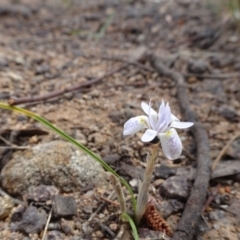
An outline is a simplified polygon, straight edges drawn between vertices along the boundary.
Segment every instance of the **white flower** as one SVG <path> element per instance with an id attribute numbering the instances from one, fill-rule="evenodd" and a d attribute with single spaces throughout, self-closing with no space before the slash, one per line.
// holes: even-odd
<path id="1" fill-rule="evenodd" d="M 124 128 L 123 135 L 132 135 L 138 132 L 143 129 L 147 129 L 143 135 L 141 139 L 144 142 L 151 142 L 155 137 L 159 137 L 162 147 L 163 151 L 166 157 L 171 160 L 177 159 L 181 155 L 182 149 L 182 143 L 175 128 L 184 129 L 192 126 L 195 123 L 189 122 L 182 122 L 175 116 L 172 113 L 168 102 L 165 104 L 163 99 L 158 112 L 154 111 L 151 106 L 151 102 L 148 104 L 144 102 L 140 103 L 143 110 L 148 116 L 144 116 L 144 115 L 131 118 L 124 124 Z"/>

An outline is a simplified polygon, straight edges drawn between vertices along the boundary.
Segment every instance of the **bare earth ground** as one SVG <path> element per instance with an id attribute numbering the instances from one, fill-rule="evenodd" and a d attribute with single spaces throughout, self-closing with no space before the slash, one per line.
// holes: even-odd
<path id="1" fill-rule="evenodd" d="M 146 154 L 149 148 L 140 141 L 141 133 L 128 137 L 122 137 L 123 123 L 133 116 L 143 114 L 140 107 L 141 101 L 153 100 L 156 108 L 162 99 L 170 103 L 173 114 L 182 119 L 176 95 L 176 85 L 171 79 L 157 73 L 146 55 L 138 57 L 144 49 L 161 57 L 166 66 L 175 69 L 185 76 L 188 98 L 192 108 L 206 128 L 210 142 L 210 155 L 213 162 L 228 142 L 240 129 L 239 119 L 240 115 L 240 38 L 232 22 L 219 17 L 211 6 L 200 2 L 146 1 L 32 1 L 22 0 L 18 5 L 2 1 L 0 5 L 0 99 L 5 102 L 10 98 L 43 95 L 78 84 L 90 81 L 124 65 L 128 66 L 88 88 L 84 88 L 66 93 L 60 96 L 42 101 L 25 103 L 21 106 L 44 117 L 91 149 L 105 159 L 112 160 L 112 166 L 127 180 L 137 179 L 135 169 L 141 172 L 145 168 Z M 239 167 L 234 174 L 222 174 L 223 178 L 211 181 L 208 186 L 209 196 L 215 193 L 212 201 L 203 214 L 209 226 L 206 232 L 199 233 L 196 239 L 224 239 L 235 240 L 240 239 L 240 203 Z M 89 189 L 69 194 L 78 202 L 78 215 L 68 220 L 72 231 L 64 231 L 61 227 L 49 229 L 47 239 L 114 239 L 121 230 L 121 224 L 119 220 L 119 207 L 108 202 L 93 219 L 91 231 L 85 234 L 82 226 L 101 203 L 106 203 L 100 197 L 108 197 L 111 189 L 107 187 L 95 190 L 99 193 L 90 197 L 86 193 Z M 32 146 L 42 142 L 48 142 L 58 138 L 55 134 L 29 118 L 1 109 L 0 132 L 6 129 L 17 130 L 39 128 L 48 131 L 48 135 L 37 135 L 22 139 L 16 143 L 20 146 Z M 162 163 L 173 169 L 191 167 L 196 168 L 196 142 L 187 130 L 179 132 L 185 149 L 179 161 L 173 162 L 167 161 L 160 150 L 158 157 L 158 168 Z M 0 239 L 41 239 L 42 234 L 25 234 L 11 230 L 10 214 L 0 224 Z M 236 140 L 227 150 L 221 161 L 232 160 L 232 166 L 239 166 L 240 154 L 240 143 Z M 151 194 L 158 200 L 168 199 L 159 195 L 159 187 L 164 180 L 154 176 Z M 183 210 L 169 215 L 167 220 L 174 230 Z M 139 64 L 129 64 L 129 59 L 137 59 Z M 222 200 L 222 196 L 230 198 L 227 204 Z M 113 237 L 103 226 L 108 227 L 113 233 Z M 130 235 L 124 235 L 121 239 L 130 239 Z M 92 210 L 82 211 L 87 206 Z M 102 226 L 98 225 L 98 221 L 102 222 Z M 134 170 L 129 171 L 132 165 Z"/>

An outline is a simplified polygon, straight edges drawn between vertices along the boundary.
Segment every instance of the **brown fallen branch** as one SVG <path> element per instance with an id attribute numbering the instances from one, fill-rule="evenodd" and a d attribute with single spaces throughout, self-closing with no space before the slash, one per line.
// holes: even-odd
<path id="1" fill-rule="evenodd" d="M 9 105 L 17 105 L 19 104 L 33 102 L 42 101 L 59 96 L 65 94 L 63 93 L 71 92 L 84 88 L 92 86 L 94 84 L 100 83 L 103 79 L 112 75 L 128 67 L 130 65 L 128 64 L 124 64 L 124 65 L 109 72 L 98 78 L 82 83 L 77 84 L 70 87 L 67 87 L 60 90 L 54 91 L 48 94 L 36 96 L 32 96 L 20 98 L 12 98 L 8 100 Z"/>
<path id="2" fill-rule="evenodd" d="M 213 194 L 210 194 L 207 200 L 202 209 L 202 213 L 206 212 L 205 211 L 209 206 L 218 193 L 220 189 L 221 185 L 222 184 L 218 184 L 217 186 L 212 193 Z"/>
<path id="3" fill-rule="evenodd" d="M 92 55 L 94 54 L 89 55 L 85 54 L 81 54 L 80 57 L 83 57 L 88 59 L 97 58 L 103 59 L 106 60 L 119 62 L 128 63 L 130 65 L 132 65 L 144 70 L 152 72 L 155 70 L 152 67 L 148 66 L 145 65 L 137 61 L 133 60 L 129 60 L 121 58 L 116 56 L 101 55 L 97 56 L 99 55 Z"/>
<path id="4" fill-rule="evenodd" d="M 225 79 L 234 78 L 238 78 L 240 77 L 240 73 L 234 72 L 233 73 L 229 73 L 213 74 L 203 74 L 187 73 L 183 73 L 184 77 L 193 77 L 200 78 L 217 79 Z"/>
<path id="5" fill-rule="evenodd" d="M 184 211 L 176 229 L 173 235 L 172 240 L 188 240 L 193 239 L 196 229 L 198 225 L 201 214 L 202 209 L 206 200 L 207 192 L 208 185 L 210 177 L 210 162 L 211 162 L 209 150 L 209 141 L 207 133 L 202 123 L 197 120 L 195 113 L 191 110 L 185 85 L 183 76 L 178 72 L 165 66 L 157 56 L 150 55 L 150 59 L 153 66 L 160 74 L 170 78 L 176 82 L 177 90 L 177 96 L 181 111 L 185 119 L 189 121 L 194 122 L 194 126 L 190 128 L 196 140 L 197 148 L 197 161 L 196 178 L 189 197 L 185 206 Z"/>

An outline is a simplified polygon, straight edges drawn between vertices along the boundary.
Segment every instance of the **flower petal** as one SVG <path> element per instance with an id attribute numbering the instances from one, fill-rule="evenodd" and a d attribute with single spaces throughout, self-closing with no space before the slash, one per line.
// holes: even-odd
<path id="1" fill-rule="evenodd" d="M 157 131 L 151 129 L 147 129 L 145 133 L 143 135 L 141 139 L 143 142 L 149 142 L 153 140 L 156 136 L 157 135 Z"/>
<path id="2" fill-rule="evenodd" d="M 138 116 L 130 119 L 124 124 L 124 128 L 123 135 L 132 135 L 143 129 L 147 128 L 149 124 L 148 122 L 148 118 L 145 116 Z"/>
<path id="3" fill-rule="evenodd" d="M 180 121 L 175 115 L 171 114 L 171 122 L 176 121 Z"/>
<path id="4" fill-rule="evenodd" d="M 163 151 L 165 155 L 168 159 L 173 160 L 177 159 L 181 155 L 182 149 L 182 144 L 181 140 L 178 135 L 177 131 L 173 128 L 172 128 L 165 133 L 163 133 L 159 134 L 160 140 L 162 147 Z"/>
<path id="5" fill-rule="evenodd" d="M 153 115 L 157 120 L 157 113 L 150 105 L 145 102 L 142 102 L 141 105 L 142 108 L 145 113 L 145 114 L 149 115 L 149 106 L 150 108 L 150 114 Z"/>
<path id="6" fill-rule="evenodd" d="M 164 101 L 162 101 L 163 107 L 160 106 L 159 113 L 158 131 L 158 132 L 162 133 L 160 132 L 164 132 L 166 131 L 168 127 L 170 122 L 171 122 L 171 110 L 168 102 L 165 106 L 164 103 Z"/>
<path id="7" fill-rule="evenodd" d="M 170 128 L 184 129 L 187 128 L 191 127 L 191 126 L 195 124 L 191 122 L 182 122 L 174 121 L 170 124 Z"/>

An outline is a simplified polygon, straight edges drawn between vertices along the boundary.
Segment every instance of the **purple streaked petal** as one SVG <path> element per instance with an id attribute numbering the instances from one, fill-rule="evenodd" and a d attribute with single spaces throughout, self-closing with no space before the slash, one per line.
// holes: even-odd
<path id="1" fill-rule="evenodd" d="M 124 124 L 124 128 L 123 135 L 132 135 L 140 131 L 141 130 L 149 127 L 148 118 L 145 116 L 138 116 L 130 119 Z"/>
<path id="2" fill-rule="evenodd" d="M 162 148 L 165 155 L 168 159 L 173 160 L 177 159 L 181 155 L 182 149 L 182 144 L 181 140 L 178 135 L 177 131 L 173 128 L 172 128 L 165 133 L 163 133 L 159 134 L 159 136 Z"/>
<path id="3" fill-rule="evenodd" d="M 143 135 L 141 139 L 143 142 L 149 142 L 153 140 L 157 135 L 157 131 L 151 129 L 147 129 Z"/>
<path id="4" fill-rule="evenodd" d="M 170 128 L 172 128 L 183 129 L 188 128 L 194 125 L 194 123 L 190 122 L 182 122 L 174 121 L 170 124 Z"/>

